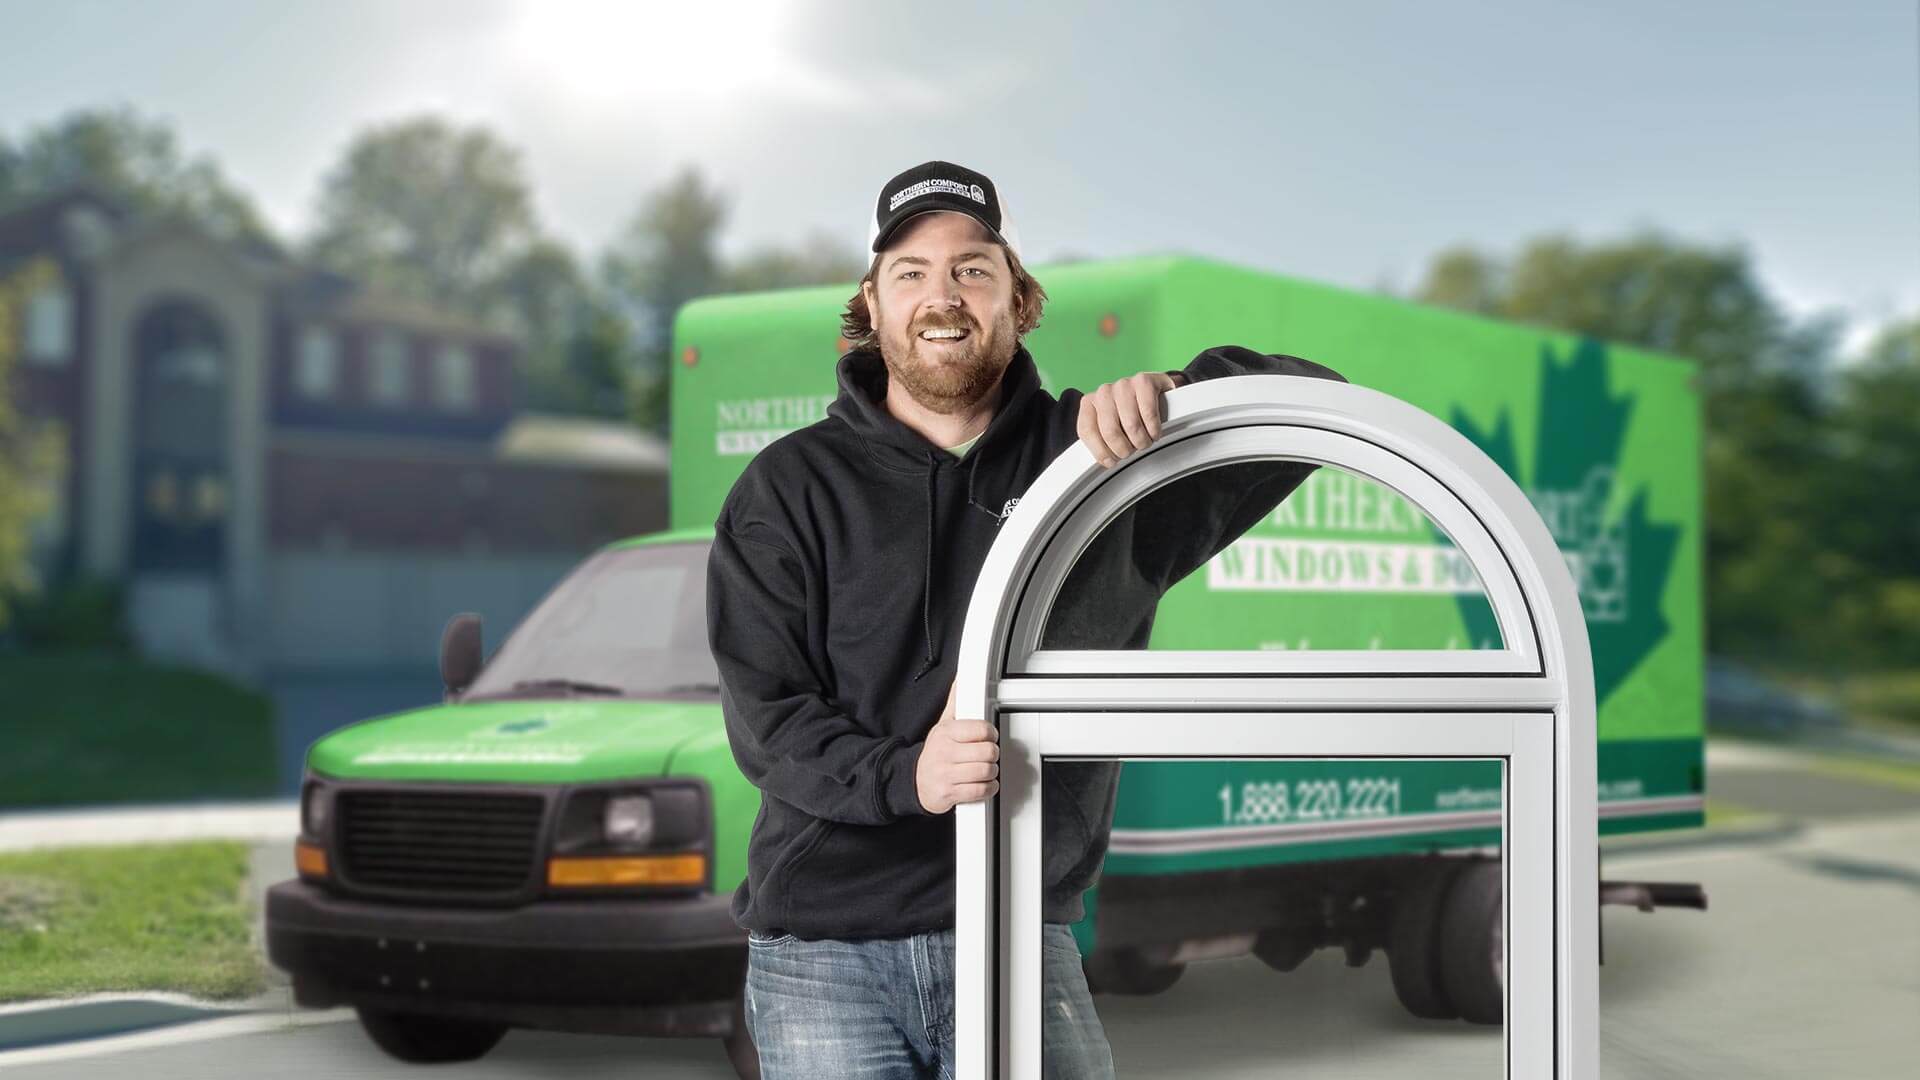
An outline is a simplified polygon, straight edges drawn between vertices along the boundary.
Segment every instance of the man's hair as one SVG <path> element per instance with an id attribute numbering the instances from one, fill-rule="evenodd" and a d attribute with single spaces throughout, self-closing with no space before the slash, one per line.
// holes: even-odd
<path id="1" fill-rule="evenodd" d="M 999 244 L 1012 275 L 1016 343 L 1039 324 L 1047 294 L 1041 284 L 1027 272 L 1017 255 L 1003 244 Z M 842 316 L 842 337 L 849 341 L 853 348 L 877 348 L 877 340 L 863 286 L 857 287 Z M 874 281 L 883 253 L 876 253 L 860 283 L 861 286 Z"/>

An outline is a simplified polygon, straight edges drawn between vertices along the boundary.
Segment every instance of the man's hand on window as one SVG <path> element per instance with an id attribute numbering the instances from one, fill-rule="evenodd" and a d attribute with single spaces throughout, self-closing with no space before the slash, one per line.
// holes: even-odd
<path id="1" fill-rule="evenodd" d="M 1077 423 L 1077 434 L 1102 466 L 1110 467 L 1136 450 L 1144 449 L 1159 437 L 1162 414 L 1161 396 L 1184 381 L 1163 372 L 1144 372 L 1102 385 L 1095 392 L 1083 396 Z"/>
<path id="2" fill-rule="evenodd" d="M 919 756 L 916 772 L 917 794 L 922 805 L 931 815 L 944 813 L 958 803 L 983 800 L 998 791 L 998 732 L 995 726 L 983 720 L 958 720 L 955 715 L 956 683 L 950 686 L 949 694 L 939 720 L 929 732 Z"/>

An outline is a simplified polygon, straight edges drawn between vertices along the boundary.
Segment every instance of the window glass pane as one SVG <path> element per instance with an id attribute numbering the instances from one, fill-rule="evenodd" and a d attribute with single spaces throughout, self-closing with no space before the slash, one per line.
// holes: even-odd
<path id="1" fill-rule="evenodd" d="M 1441 650 L 1501 648 L 1503 640 L 1482 585 L 1459 548 L 1423 512 L 1396 492 L 1356 473 L 1293 461 L 1269 460 L 1223 464 L 1192 473 L 1147 494 L 1108 523 L 1076 561 L 1047 617 L 1040 644 L 1043 649 L 1268 650 Z"/>
<path id="2" fill-rule="evenodd" d="M 1503 1008 L 1502 763 L 1487 759 L 1191 759 L 1045 762 L 1041 767 L 1047 897 L 1042 927 L 1043 1058 L 1053 1075 L 1073 1075 L 1071 1061 L 1106 1050 L 1118 1076 L 1501 1077 L 1504 1069 Z"/>
<path id="3" fill-rule="evenodd" d="M 442 347 L 436 357 L 436 401 L 442 407 L 460 409 L 470 407 L 473 399 L 473 361 L 470 352 L 462 346 L 448 345 Z"/>
<path id="4" fill-rule="evenodd" d="M 315 326 L 303 328 L 298 348 L 296 370 L 296 383 L 302 395 L 313 398 L 324 398 L 332 395 L 336 386 L 338 357 L 336 337 L 328 328 Z"/>
<path id="5" fill-rule="evenodd" d="M 29 360 L 50 364 L 66 363 L 72 350 L 73 304 L 71 291 L 61 284 L 55 283 L 36 290 L 27 302 L 24 332 L 24 353 Z"/>
<path id="6" fill-rule="evenodd" d="M 372 377 L 371 394 L 374 400 L 383 404 L 396 404 L 406 400 L 409 389 L 409 359 L 406 339 L 394 332 L 383 332 L 375 337 L 372 348 Z"/>

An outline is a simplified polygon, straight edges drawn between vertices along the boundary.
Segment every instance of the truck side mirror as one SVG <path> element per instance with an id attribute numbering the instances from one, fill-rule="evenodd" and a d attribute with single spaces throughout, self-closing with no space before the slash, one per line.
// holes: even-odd
<path id="1" fill-rule="evenodd" d="M 482 665 L 482 626 L 480 614 L 465 611 L 450 618 L 443 631 L 440 645 L 439 668 L 448 701 L 467 688 L 477 676 Z"/>

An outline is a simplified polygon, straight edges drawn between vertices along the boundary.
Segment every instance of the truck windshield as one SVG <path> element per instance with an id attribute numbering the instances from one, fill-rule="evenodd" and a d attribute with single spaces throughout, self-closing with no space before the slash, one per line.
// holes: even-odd
<path id="1" fill-rule="evenodd" d="M 463 699 L 490 697 L 647 696 L 716 695 L 718 681 L 705 630 L 705 572 L 708 544 L 676 543 L 613 549 L 595 554 L 554 587 L 488 660 Z"/>

